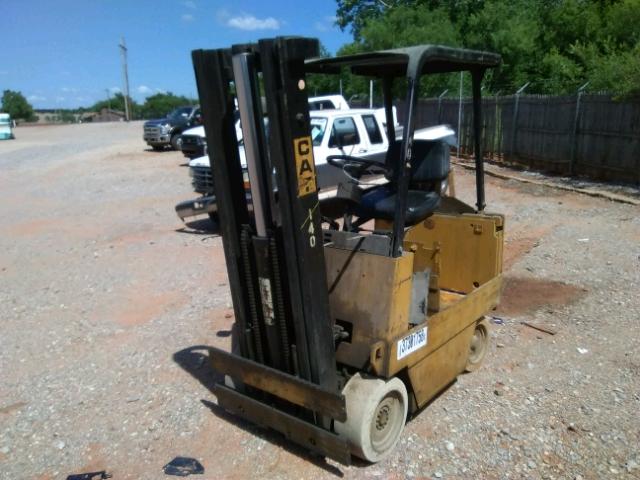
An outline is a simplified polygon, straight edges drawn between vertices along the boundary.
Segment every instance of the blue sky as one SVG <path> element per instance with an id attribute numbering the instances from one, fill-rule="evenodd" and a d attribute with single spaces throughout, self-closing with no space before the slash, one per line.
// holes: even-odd
<path id="1" fill-rule="evenodd" d="M 313 2 L 302 0 L 155 0 L 1 0 L 0 29 L 3 39 L 0 45 L 0 90 L 10 89 L 21 91 L 35 108 L 72 108 L 92 105 L 95 101 L 107 98 L 107 91 L 119 91 L 123 84 L 118 44 L 121 36 L 125 38 L 129 53 L 129 81 L 132 98 L 142 102 L 146 96 L 162 91 L 195 96 L 196 90 L 190 56 L 191 50 L 198 48 L 216 48 L 278 35 L 300 35 L 317 37 L 332 54 L 352 37 L 334 26 L 337 5 L 334 0 L 317 0 Z"/>

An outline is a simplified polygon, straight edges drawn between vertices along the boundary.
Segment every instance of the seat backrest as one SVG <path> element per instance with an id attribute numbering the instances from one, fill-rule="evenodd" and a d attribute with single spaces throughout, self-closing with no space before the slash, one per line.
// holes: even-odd
<path id="1" fill-rule="evenodd" d="M 450 146 L 445 140 L 414 140 L 413 144 L 411 164 L 411 183 L 426 183 L 444 180 L 448 176 L 450 169 Z"/>
<path id="2" fill-rule="evenodd" d="M 414 140 L 413 145 L 411 164 L 411 184 L 422 184 L 431 183 L 443 180 L 447 177 L 450 171 L 450 146 L 446 139 L 440 140 Z M 396 141 L 390 144 L 386 156 L 385 165 L 393 171 L 399 160 L 401 146 L 401 142 Z M 386 177 L 391 181 L 391 174 Z"/>

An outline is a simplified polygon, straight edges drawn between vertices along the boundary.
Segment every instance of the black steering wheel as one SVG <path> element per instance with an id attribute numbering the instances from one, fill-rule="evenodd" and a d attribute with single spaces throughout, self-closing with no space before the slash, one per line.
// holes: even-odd
<path id="1" fill-rule="evenodd" d="M 355 182 L 359 182 L 360 177 L 366 174 L 373 175 L 386 175 L 388 172 L 387 168 L 379 162 L 371 159 L 365 159 L 344 154 L 338 154 L 336 155 L 331 155 L 327 157 L 327 163 L 337 168 L 341 168 L 347 177 Z"/>

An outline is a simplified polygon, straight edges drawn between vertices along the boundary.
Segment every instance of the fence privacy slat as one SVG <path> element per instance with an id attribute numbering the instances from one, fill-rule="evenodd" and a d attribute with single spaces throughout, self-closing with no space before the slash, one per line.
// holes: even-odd
<path id="1" fill-rule="evenodd" d="M 566 175 L 571 174 L 573 154 L 573 173 L 595 179 L 640 183 L 640 101 L 617 101 L 607 94 L 581 94 L 579 102 L 579 114 L 576 118 L 578 95 L 556 96 L 520 94 L 518 102 L 517 122 L 514 126 L 516 95 L 503 97 L 488 97 L 483 100 L 483 120 L 482 131 L 485 157 L 494 161 L 506 164 L 513 164 L 536 170 Z M 438 110 L 438 98 L 419 100 L 416 128 L 422 128 L 442 123 L 451 125 L 455 130 L 458 120 L 458 99 L 442 98 Z M 464 98 L 462 105 L 463 119 L 459 133 L 461 155 L 473 155 L 472 101 Z M 403 118 L 404 108 L 403 102 L 397 102 L 399 118 Z"/>

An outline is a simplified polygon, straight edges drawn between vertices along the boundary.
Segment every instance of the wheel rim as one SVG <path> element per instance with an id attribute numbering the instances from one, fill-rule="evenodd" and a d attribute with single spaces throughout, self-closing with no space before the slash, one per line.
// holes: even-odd
<path id="1" fill-rule="evenodd" d="M 483 326 L 479 325 L 476 328 L 470 345 L 469 362 L 473 364 L 479 362 L 483 357 L 486 349 L 487 339 L 487 333 Z"/>
<path id="2" fill-rule="evenodd" d="M 382 453 L 393 447 L 402 430 L 404 422 L 404 408 L 402 402 L 402 397 L 396 392 L 391 392 L 383 398 L 376 408 L 371 423 L 370 429 L 371 445 L 377 452 Z"/>

